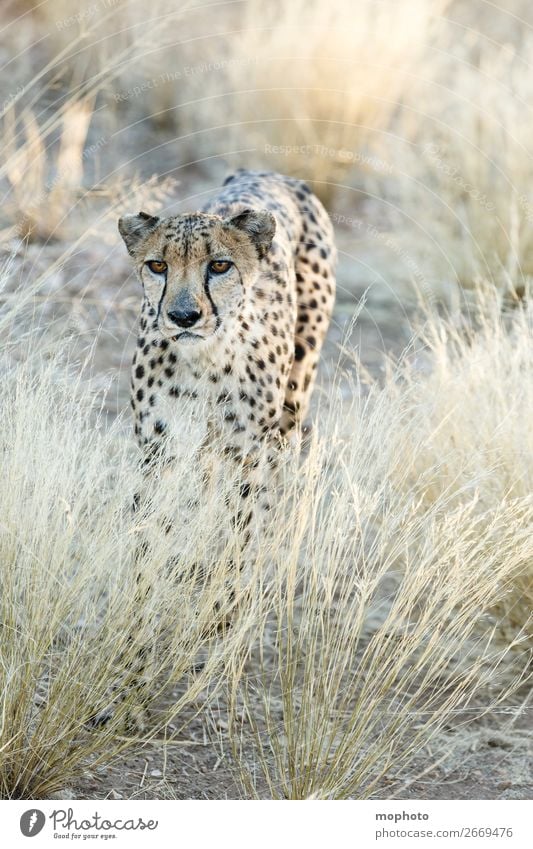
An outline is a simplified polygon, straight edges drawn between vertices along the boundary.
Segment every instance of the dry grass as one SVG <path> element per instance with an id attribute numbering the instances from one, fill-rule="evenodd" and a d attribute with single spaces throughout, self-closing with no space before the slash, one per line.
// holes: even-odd
<path id="1" fill-rule="evenodd" d="M 164 495 L 157 477 L 145 493 L 146 508 L 132 515 L 133 494 L 141 486 L 136 465 L 117 426 L 106 430 L 86 386 L 49 352 L 47 356 L 38 353 L 26 367 L 3 361 L 2 400 L 2 525 L 0 537 L 2 649 L 0 669 L 0 797 L 7 798 L 47 797 L 89 768 L 111 762 L 129 742 L 120 736 L 127 713 L 135 715 L 138 696 L 133 690 L 101 732 L 87 729 L 90 718 L 108 706 L 110 684 L 126 672 L 125 686 L 135 677 L 127 669 L 144 645 L 151 651 L 148 702 L 156 701 L 168 685 L 181 682 L 181 697 L 165 712 L 151 718 L 151 736 L 207 688 L 216 689 L 217 676 L 253 618 L 254 599 L 239 608 L 232 633 L 219 640 L 214 605 L 226 597 L 227 565 L 232 545 L 216 560 L 218 525 L 210 528 L 200 509 L 178 539 L 161 531 L 160 514 L 155 515 L 150 504 L 167 505 L 170 518 L 173 489 L 167 486 Z M 137 560 L 140 541 L 147 536 L 153 540 L 149 553 Z M 204 668 L 191 673 L 200 657 Z M 213 517 L 212 505 L 204 503 L 204 510 Z"/>
<path id="2" fill-rule="evenodd" d="M 0 185 L 5 184 L 2 242 L 15 237 L 34 240 L 76 239 L 80 229 L 80 214 L 86 218 L 86 200 L 104 196 L 116 198 L 123 189 L 118 169 L 112 169 L 106 182 L 98 182 L 99 163 L 115 129 L 113 102 L 107 103 L 109 90 L 135 74 L 142 65 L 145 49 L 144 40 L 157 42 L 165 31 L 180 18 L 182 12 L 164 0 L 153 3 L 151 19 L 146 22 L 141 4 L 133 0 L 78 4 L 75 10 L 65 1 L 41 4 L 25 21 L 28 41 L 12 71 L 14 79 L 22 74 L 23 83 L 5 94 L 0 110 L 3 144 L 0 159 Z M 36 73 L 28 63 L 32 38 L 38 43 L 44 40 L 45 62 Z M 84 233 L 90 232 L 85 220 Z M 93 176 L 93 185 L 88 180 L 88 174 Z M 40 36 L 42 27 L 47 35 Z"/>
<path id="3" fill-rule="evenodd" d="M 188 77 L 188 89 L 195 97 L 182 99 L 180 83 L 176 120 L 180 129 L 194 133 L 194 155 L 224 154 L 233 160 L 232 151 L 240 150 L 239 161 L 268 167 L 312 181 L 315 192 L 330 204 L 338 183 L 342 184 L 353 170 L 387 173 L 387 163 L 368 151 L 376 134 L 387 129 L 414 67 L 426 48 L 439 14 L 446 8 L 447 0 L 421 0 L 398 2 L 363 0 L 330 4 L 319 1 L 263 4 L 250 0 L 240 11 L 228 33 L 221 32 L 216 15 L 210 31 L 203 28 L 202 39 L 209 47 L 203 72 L 197 44 L 183 45 L 188 67 L 197 70 Z"/>
<path id="4" fill-rule="evenodd" d="M 236 668 L 231 683 L 233 751 L 246 795 L 261 798 L 365 798 L 380 793 L 388 771 L 404 772 L 411 758 L 456 714 L 465 722 L 489 712 L 509 696 L 526 671 L 531 645 L 531 587 L 533 583 L 533 452 L 528 428 L 533 400 L 524 380 L 531 370 L 532 330 L 530 317 L 518 316 L 506 331 L 494 313 L 468 338 L 436 318 L 426 335 L 433 371 L 425 376 L 407 366 L 390 374 L 384 389 L 375 387 L 363 402 L 357 391 L 351 408 L 332 406 L 300 472 L 300 479 L 274 519 L 274 527 L 289 526 L 283 549 L 274 553 L 275 585 L 258 639 L 245 664 Z M 350 430 L 343 436 L 333 431 L 333 422 L 349 422 Z"/>
<path id="5" fill-rule="evenodd" d="M 155 709 L 144 737 L 150 739 L 206 690 L 219 697 L 222 679 L 229 689 L 230 745 L 239 760 L 247 794 L 285 798 L 372 796 L 392 764 L 400 772 L 449 719 L 481 698 L 478 716 L 509 696 L 523 673 L 528 612 L 515 604 L 524 587 L 531 586 L 533 509 L 529 481 L 532 453 L 518 438 L 531 414 L 531 397 L 520 391 L 531 352 L 531 325 L 519 315 L 506 330 L 493 319 L 467 341 L 440 321 L 428 335 L 435 369 L 427 375 L 404 369 L 365 396 L 355 386 L 349 406 L 333 384 L 306 457 L 288 454 L 276 508 L 266 533 L 256 540 L 252 572 L 247 571 L 232 605 L 233 628 L 219 639 L 214 605 L 227 597 L 227 582 L 240 558 L 240 542 L 228 520 L 224 489 L 212 486 L 194 510 L 183 506 L 195 497 L 194 482 L 176 498 L 176 480 L 192 479 L 187 451 L 179 468 L 142 485 L 119 426 L 104 428 L 83 381 L 55 357 L 35 355 L 27 366 L 4 360 L 2 391 L 2 630 L 1 792 L 4 797 L 46 796 L 85 771 L 112 759 L 136 739 L 120 735 L 126 712 L 136 710 L 133 693 L 102 732 L 89 732 L 85 724 L 109 702 L 108 686 L 145 645 L 153 654 L 145 682 Z M 180 682 L 180 697 L 170 708 L 156 709 L 169 684 Z M 134 516 L 129 507 L 138 488 L 148 489 L 146 509 Z M 134 552 L 145 537 L 153 543 L 137 567 Z M 491 374 L 490 389 L 475 377 Z M 514 398 L 512 410 L 497 398 Z M 190 675 L 200 656 L 206 665 Z M 138 571 L 144 576 L 139 596 Z"/>
<path id="6" fill-rule="evenodd" d="M 368 186 L 392 205 L 394 229 L 411 255 L 416 258 L 442 297 L 456 282 L 470 290 L 485 280 L 522 298 L 530 288 L 533 230 L 532 159 L 529 142 L 533 118 L 533 90 L 530 65 L 531 37 L 525 25 L 516 35 L 518 20 L 500 13 L 501 31 L 491 38 L 478 30 L 482 9 L 476 3 L 460 24 L 451 23 L 440 31 L 436 45 L 419 62 L 393 121 L 392 133 L 377 140 L 379 155 L 390 164 L 392 176 L 388 186 L 375 180 Z"/>
<path id="7" fill-rule="evenodd" d="M 424 331 L 424 338 L 431 353 L 432 372 L 422 383 L 409 368 L 403 373 L 419 423 L 416 442 L 406 445 L 406 454 L 413 460 L 410 485 L 421 498 L 420 509 L 425 505 L 431 509 L 444 496 L 461 505 L 469 497 L 475 505 L 476 514 L 486 515 L 490 527 L 492 511 L 503 505 L 521 503 L 533 493 L 533 435 L 529 425 L 533 403 L 533 388 L 526 376 L 533 371 L 533 328 L 531 308 L 518 309 L 506 316 L 501 314 L 499 300 L 494 293 L 492 297 L 482 297 L 470 315 L 468 324 L 459 327 L 436 320 L 430 321 Z M 533 549 L 529 556 L 515 564 L 514 578 L 508 592 L 498 602 L 502 626 L 524 631 L 533 647 Z"/>
<path id="8" fill-rule="evenodd" d="M 10 109 L 4 119 L 5 126 L 3 156 L 3 169 L 10 185 L 9 200 L 5 213 L 17 223 L 4 235 L 44 241 L 51 238 L 65 238 L 64 228 L 68 219 L 68 214 L 82 190 L 84 170 L 84 158 L 88 155 L 86 145 L 87 134 L 93 111 L 93 102 L 72 100 L 65 108 L 62 119 L 60 142 L 55 163 L 56 175 L 52 181 L 47 180 L 50 169 L 47 159 L 46 138 L 31 110 L 22 115 L 24 138 L 18 145 L 14 110 Z"/>

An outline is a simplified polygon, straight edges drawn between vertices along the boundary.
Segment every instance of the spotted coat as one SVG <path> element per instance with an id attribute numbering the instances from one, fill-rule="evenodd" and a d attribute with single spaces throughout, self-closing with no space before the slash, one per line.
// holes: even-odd
<path id="1" fill-rule="evenodd" d="M 164 435 L 181 433 L 180 410 L 202 422 L 205 439 L 220 437 L 228 454 L 241 461 L 255 444 L 280 434 L 284 436 L 301 426 L 308 409 L 320 353 L 329 323 L 334 302 L 336 253 L 331 222 L 322 205 L 304 182 L 278 174 L 241 170 L 229 178 L 200 211 L 163 219 L 143 214 L 123 217 L 118 224 L 144 288 L 137 348 L 133 362 L 131 399 L 137 440 L 148 456 L 157 451 Z"/>

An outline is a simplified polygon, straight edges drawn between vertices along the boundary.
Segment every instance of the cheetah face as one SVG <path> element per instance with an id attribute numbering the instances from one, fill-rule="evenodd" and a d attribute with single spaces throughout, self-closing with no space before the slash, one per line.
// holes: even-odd
<path id="1" fill-rule="evenodd" d="M 261 269 L 261 263 L 270 248 L 275 230 L 275 219 L 268 211 L 248 209 L 227 219 L 214 215 L 199 213 L 162 219 L 141 212 L 137 215 L 127 215 L 119 220 L 119 230 L 135 263 L 138 276 L 143 285 L 146 298 L 156 312 L 158 329 L 165 338 L 181 345 L 192 345 L 204 342 L 222 331 L 240 311 Z"/>

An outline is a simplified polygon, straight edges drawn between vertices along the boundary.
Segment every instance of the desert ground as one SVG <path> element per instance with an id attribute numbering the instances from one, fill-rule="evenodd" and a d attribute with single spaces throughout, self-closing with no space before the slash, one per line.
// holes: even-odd
<path id="1" fill-rule="evenodd" d="M 533 250 L 533 87 L 530 64 L 533 18 L 524 0 L 388 0 L 203 3 L 152 2 L 149 14 L 138 0 L 46 0 L 40 4 L 11 0 L 3 4 L 0 34 L 1 180 L 0 358 L 3 474 L 0 485 L 1 657 L 0 798 L 529 799 L 533 793 L 531 675 L 533 572 L 533 341 L 531 298 Z M 220 547 L 228 519 L 220 493 L 211 492 L 185 521 L 175 497 L 190 469 L 153 477 L 146 511 L 135 515 L 129 506 L 141 478 L 128 397 L 142 291 L 116 227 L 127 211 L 166 215 L 197 210 L 237 167 L 275 170 L 305 179 L 329 210 L 339 253 L 336 300 L 303 445 L 287 449 L 275 510 L 259 538 L 254 563 L 229 605 L 227 629 L 212 618 L 243 544 L 237 532 Z M 147 717 L 132 727 L 133 694 L 100 729 L 89 721 L 107 702 L 109 683 L 146 642 L 153 646 Z M 133 560 L 139 535 L 148 533 L 155 542 L 141 564 L 148 591 L 140 599 Z M 173 511 L 173 533 L 161 534 L 158 515 Z"/>

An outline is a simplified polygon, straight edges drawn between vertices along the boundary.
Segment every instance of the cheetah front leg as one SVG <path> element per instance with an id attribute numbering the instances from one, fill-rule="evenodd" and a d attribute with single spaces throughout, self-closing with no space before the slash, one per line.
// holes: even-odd
<path id="1" fill-rule="evenodd" d="M 262 564 L 266 558 L 270 529 L 269 517 L 275 500 L 277 481 L 276 473 L 280 460 L 280 453 L 284 448 L 276 430 L 269 438 L 261 441 L 243 457 L 230 457 L 226 478 L 232 481 L 231 491 L 226 500 L 235 545 L 233 557 L 228 567 L 228 592 L 224 600 L 224 605 L 219 605 L 219 613 L 225 606 L 226 612 L 225 622 L 231 623 L 232 612 L 238 601 L 238 589 L 247 587 L 254 576 L 259 559 Z"/>
<path id="2" fill-rule="evenodd" d="M 153 578 L 147 578 L 145 568 L 150 559 L 151 547 L 149 538 L 143 530 L 142 535 L 135 547 L 132 560 L 136 584 L 133 608 L 136 614 L 132 627 L 127 637 L 126 646 L 115 659 L 116 676 L 107 691 L 107 704 L 90 718 L 88 725 L 95 728 L 105 725 L 114 717 L 126 699 L 130 702 L 123 721 L 129 731 L 141 731 L 145 725 L 150 694 L 149 687 L 153 672 L 156 643 L 147 614 L 148 601 L 153 592 Z M 149 443 L 144 449 L 141 467 L 148 489 L 152 489 L 154 471 L 170 473 L 173 457 L 165 456 L 162 443 Z M 142 516 L 141 527 L 152 509 L 146 494 L 138 491 L 134 496 L 131 509 L 133 516 Z M 171 521 L 159 518 L 158 524 L 163 534 Z"/>

